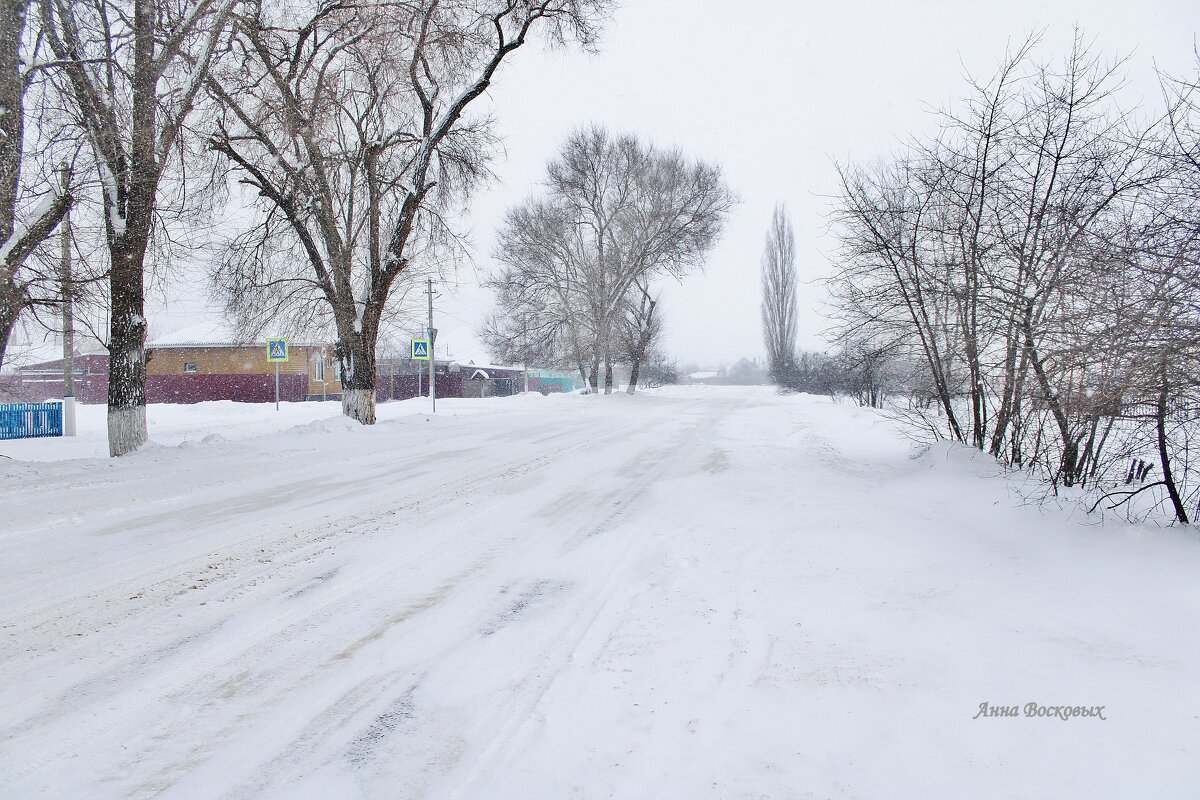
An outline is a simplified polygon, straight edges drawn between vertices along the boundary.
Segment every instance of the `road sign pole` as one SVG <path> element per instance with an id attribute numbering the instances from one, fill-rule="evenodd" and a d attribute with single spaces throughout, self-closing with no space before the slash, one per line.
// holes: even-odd
<path id="1" fill-rule="evenodd" d="M 428 332 L 430 361 L 429 362 L 429 379 L 432 413 L 436 413 L 436 380 L 435 376 L 436 366 L 436 331 L 433 326 L 433 298 L 432 279 L 427 277 L 428 311 Z"/>
<path id="2" fill-rule="evenodd" d="M 430 367 L 429 376 L 429 380 L 431 403 L 432 413 L 436 413 L 436 368 L 435 343 L 431 334 L 429 349 L 430 347 L 430 358 L 429 363 Z M 434 329 L 430 326 L 431 333 Z"/>
<path id="3" fill-rule="evenodd" d="M 280 410 L 280 363 L 289 360 L 288 340 L 279 338 L 267 338 L 267 360 L 275 365 L 275 403 L 276 411 Z"/>

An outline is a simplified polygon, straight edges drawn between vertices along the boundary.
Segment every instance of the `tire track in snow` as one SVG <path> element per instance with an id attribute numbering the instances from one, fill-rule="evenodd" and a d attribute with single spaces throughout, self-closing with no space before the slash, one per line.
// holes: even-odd
<path id="1" fill-rule="evenodd" d="M 508 719 L 490 738 L 490 743 L 473 760 L 467 772 L 445 791 L 447 800 L 476 797 L 478 784 L 486 782 L 488 771 L 512 758 L 527 742 L 538 725 L 537 708 L 561 672 L 574 662 L 585 641 L 609 606 L 636 561 L 636 554 L 649 544 L 636 529 L 630 529 L 599 586 L 586 594 L 567 629 L 559 631 L 552 639 L 556 646 L 525 678 L 528 689 L 516 698 L 503 715 Z M 654 483 L 696 456 L 705 442 L 699 434 L 710 427 L 716 419 L 743 404 L 739 402 L 732 406 L 715 411 L 705 419 L 692 424 L 672 446 L 661 449 L 651 463 L 640 461 L 630 476 L 631 483 L 609 503 L 610 512 L 570 541 L 572 550 L 591 536 L 618 528 Z"/>
<path id="2" fill-rule="evenodd" d="M 498 491 L 509 481 L 519 480 L 570 454 L 568 449 L 562 448 L 544 452 L 544 448 L 531 456 L 527 454 L 493 470 L 483 471 L 421 499 L 382 512 L 370 511 L 359 514 L 359 525 L 317 535 L 317 540 L 344 539 L 363 534 L 362 526 L 369 525 L 376 534 L 393 524 L 393 519 L 407 512 L 421 515 L 430 506 L 435 508 L 457 497 L 488 487 Z M 21 769 L 6 759 L 0 763 L 0 785 L 26 777 L 86 741 L 101 737 L 156 705 L 179 699 L 177 690 L 173 695 L 165 686 L 150 693 L 129 690 L 123 702 L 108 704 L 92 717 L 91 724 L 74 724 L 63 740 L 45 743 L 38 758 L 24 761 Z M 317 614 L 311 609 L 295 611 L 292 622 L 265 640 L 257 641 L 245 650 L 269 649 L 291 640 L 299 628 L 309 628 L 337 616 L 347 603 L 346 598 L 339 595 L 328 601 Z M 79 705 L 89 698 L 79 690 L 89 688 L 92 694 L 118 685 L 126 678 L 126 663 L 113 668 L 108 679 L 89 679 L 89 687 L 77 687 L 64 693 L 58 711 L 40 715 L 34 723 L 42 723 L 77 712 Z M 455 532 L 450 530 L 408 549 L 399 549 L 389 561 L 376 566 L 374 573 L 384 572 L 394 562 L 419 560 L 441 547 Z M 620 440 L 622 434 L 637 427 L 621 419 L 618 424 L 585 440 L 587 446 Z M 178 654 L 185 646 L 200 647 L 203 637 L 190 634 L 160 650 L 165 656 Z M 208 671 L 209 676 L 242 661 L 242 651 L 217 667 Z M 267 582 L 279 568 L 256 571 L 251 580 Z M 359 597 L 372 591 L 371 584 L 364 582 L 351 591 L 350 597 Z M 162 663 L 153 659 L 144 653 L 140 663 L 149 667 Z M 291 545 L 299 533 L 275 540 L 277 544 Z M 9 732 L 27 736 L 35 725 L 28 725 Z M 569 425 L 559 436 L 570 436 L 577 431 Z M 219 624 L 207 629 L 208 634 L 216 633 L 223 626 Z M 62 609 L 71 604 L 69 600 L 52 608 Z M 236 562 L 244 553 L 225 557 Z M 388 479 L 383 475 L 376 483 L 385 483 Z M 337 542 L 325 542 L 325 550 Z M 286 695 L 290 688 L 273 694 Z M 175 580 L 168 578 L 165 583 L 172 584 Z"/>
<path id="3" fill-rule="evenodd" d="M 362 532 L 364 526 L 407 513 L 422 514 L 427 507 L 441 505 L 496 481 L 524 475 L 565 454 L 540 452 L 523 455 L 502 466 L 466 478 L 453 485 L 432 489 L 400 505 L 378 502 L 332 526 L 332 520 L 323 518 L 299 530 L 267 531 L 225 546 L 219 551 L 206 551 L 149 572 L 122 579 L 119 583 L 109 581 L 105 586 L 47 604 L 35 604 L 22 608 L 11 606 L 6 616 L 23 619 L 24 628 L 13 622 L 5 626 L 11 633 L 28 639 L 30 633 L 55 622 L 85 616 L 90 623 L 104 628 L 110 622 L 97 619 L 96 606 L 119 605 L 111 615 L 118 620 L 129 615 L 126 601 L 140 600 L 142 605 L 156 601 L 168 601 L 199 581 L 210 585 L 242 562 L 254 561 L 268 565 L 281 563 L 289 554 L 297 555 L 296 561 L 309 560 L 317 549 L 327 549 Z M 339 490 L 313 501 L 323 504 L 365 496 L 377 498 L 397 480 L 394 473 L 384 471 L 367 481 L 328 481 L 317 476 L 305 482 L 306 489 L 323 485 Z M 192 508 L 185 515 L 201 517 L 208 523 L 213 518 L 199 508 Z M 46 634 L 55 641 L 75 633 L 51 629 Z M 612 435 L 612 431 L 590 438 L 586 444 L 604 440 Z M 51 643 L 33 642 L 39 652 L 53 648 Z M 221 498 L 204 506 L 219 508 L 229 500 Z M 0 657 L 8 659 L 17 655 L 0 647 Z M 490 453 L 480 453 L 476 461 L 487 463 Z M 269 567 L 257 578 L 273 571 Z M 257 489 L 247 497 L 262 494 Z M 213 564 L 219 575 L 213 575 Z"/>
<path id="4" fill-rule="evenodd" d="M 334 442 L 334 448 L 313 447 L 283 451 L 271 448 L 272 437 L 251 440 L 211 451 L 181 453 L 172 448 L 155 449 L 118 462 L 104 462 L 108 470 L 96 472 L 94 463 L 76 464 L 76 469 L 91 477 L 88 494 L 72 493 L 73 478 L 44 471 L 41 464 L 26 465 L 37 479 L 21 494 L 21 508 L 41 509 L 58 508 L 62 497 L 71 494 L 77 507 L 87 508 L 90 520 L 116 514 L 127 516 L 121 524 L 110 526 L 111 531 L 151 527 L 148 523 L 211 519 L 233 504 L 247 511 L 272 504 L 262 497 L 301 482 L 314 488 L 345 483 L 331 477 L 327 457 L 353 456 L 356 473 L 385 485 L 404 477 L 428 475 L 430 464 L 486 448 L 460 448 L 463 440 L 478 442 L 477 432 L 453 427 L 416 443 L 418 454 L 409 456 L 389 450 L 337 452 L 345 443 Z M 78 513 L 54 518 L 18 519 L 1 539 L 22 539 L 38 545 L 40 532 L 49 534 L 56 527 L 79 524 Z M 6 587 L 0 605 L 24 617 L 59 604 L 36 603 L 20 607 L 21 594 Z M 203 557 L 206 553 L 192 553 L 129 578 L 146 581 Z M 545 429 L 543 421 L 521 418 L 503 436 L 528 450 L 535 450 L 520 438 L 524 432 Z M 77 588 L 88 575 L 73 572 L 65 589 L 65 602 L 86 595 Z M 94 569 L 90 577 L 103 589 L 111 585 L 112 562 L 103 569 Z M 336 499 L 354 499 L 361 488 L 361 483 L 343 485 L 344 490 Z M 307 527 L 311 529 L 338 522 L 335 514 L 324 514 Z M 241 539 L 224 538 L 219 543 L 222 549 L 239 546 L 252 536 Z M 330 498 L 315 492 L 306 506 L 318 505 Z M 480 453 L 477 463 L 495 457 L 495 449 Z M 161 466 L 161 470 L 146 470 L 147 460 Z M 261 479 L 278 473 L 278 480 L 263 484 Z M 386 510 L 386 506 L 362 509 L 367 513 Z M 173 479 L 164 485 L 161 473 L 170 473 Z M 3 542 L 5 552 L 21 543 Z M 288 464 L 285 470 L 278 469 L 281 460 Z M 232 463 L 234 475 L 225 474 Z"/>
<path id="5" fill-rule="evenodd" d="M 450 638 L 441 645 L 431 649 L 428 644 L 385 675 L 374 675 L 354 685 L 333 703 L 329 704 L 273 762 L 256 766 L 256 777 L 231 792 L 232 797 L 255 797 L 286 785 L 298 775 L 312 771 L 320 765 L 342 759 L 349 760 L 360 766 L 372 760 L 367 744 L 381 745 L 389 738 L 383 733 L 400 727 L 395 708 L 418 689 L 431 664 L 437 665 L 477 639 L 499 632 L 504 626 L 484 622 L 484 628 L 450 632 Z M 642 483 L 630 482 L 613 496 L 598 520 L 593 514 L 573 527 L 580 532 L 567 538 L 577 545 L 603 528 L 618 525 L 638 499 L 649 490 L 652 480 Z M 680 445 L 695 446 L 696 434 L 704 423 L 696 423 L 681 437 L 682 441 L 675 447 L 657 450 L 654 460 L 639 471 L 644 475 L 661 475 L 671 467 L 671 459 L 680 454 Z M 514 604 L 510 601 L 500 611 L 488 614 L 480 608 L 471 616 L 510 624 L 520 618 L 520 613 L 511 613 Z M 379 642 L 388 631 L 371 636 L 370 645 Z M 607 595 L 619 581 L 615 570 Z M 410 622 L 412 616 L 401 611 L 402 623 Z M 439 592 L 439 605 L 450 592 Z M 492 558 L 478 568 L 483 570 L 496 559 Z M 519 504 L 525 499 L 515 496 L 510 501 Z M 602 607 L 597 607 L 591 619 L 599 615 Z M 630 550 L 635 542 L 627 541 L 624 546 Z M 539 543 L 533 542 L 527 546 L 537 547 Z M 407 714 L 419 714 L 411 708 Z"/>

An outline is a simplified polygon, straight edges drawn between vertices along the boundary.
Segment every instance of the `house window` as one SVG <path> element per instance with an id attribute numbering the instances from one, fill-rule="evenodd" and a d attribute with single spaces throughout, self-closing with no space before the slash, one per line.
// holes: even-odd
<path id="1" fill-rule="evenodd" d="M 323 358 L 319 357 L 316 361 L 315 366 L 315 381 L 325 382 L 325 363 Z"/>
<path id="2" fill-rule="evenodd" d="M 197 363 L 195 362 L 184 362 L 183 367 L 183 373 L 198 373 Z"/>

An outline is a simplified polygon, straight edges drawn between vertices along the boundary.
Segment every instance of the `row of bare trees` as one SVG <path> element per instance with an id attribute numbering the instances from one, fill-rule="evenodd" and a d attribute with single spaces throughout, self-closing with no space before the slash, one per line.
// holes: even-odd
<path id="1" fill-rule="evenodd" d="M 0 364 L 16 318 L 39 301 L 31 259 L 75 201 L 90 199 L 102 234 L 108 315 L 110 454 L 125 454 L 145 442 L 145 298 L 148 270 L 165 267 L 152 244 L 177 240 L 188 209 L 214 210 L 218 200 L 231 202 L 242 229 L 219 260 L 214 283 L 246 334 L 277 326 L 336 335 L 346 414 L 368 425 L 374 421 L 375 351 L 386 309 L 401 276 L 457 246 L 447 218 L 461 211 L 498 149 L 490 116 L 469 112 L 506 60 L 535 34 L 551 41 L 592 45 L 609 0 L 414 0 L 403 2 L 206 0 L 4 0 L 0 14 L 0 148 Z"/>
<path id="2" fill-rule="evenodd" d="M 572 133 L 548 166 L 543 192 L 510 209 L 500 231 L 495 256 L 501 267 L 489 280 L 497 295 L 497 308 L 485 323 L 481 336 L 497 357 L 576 370 L 593 391 L 612 392 L 614 365 L 626 364 L 630 367 L 629 393 L 634 391 L 644 366 L 662 356 L 656 351 L 663 318 L 653 286 L 665 277 L 680 279 L 699 267 L 719 238 L 735 199 L 717 166 L 642 142 L 634 135 L 614 135 L 599 126 Z"/>
<path id="3" fill-rule="evenodd" d="M 1010 53 L 989 81 L 970 81 L 967 100 L 940 114 L 937 133 L 912 141 L 894 157 L 872 165 L 843 165 L 834 221 L 841 244 L 830 289 L 842 344 L 923 365 L 914 387 L 931 408 L 931 428 L 1015 465 L 1041 470 L 1055 487 L 1091 487 L 1114 506 L 1147 491 L 1181 523 L 1192 518 L 1200 490 L 1187 446 L 1200 412 L 1200 177 L 1196 83 L 1163 78 L 1166 111 L 1157 115 L 1123 106 L 1119 100 L 1125 64 L 1105 59 L 1079 37 L 1063 61 L 1040 61 L 1035 40 Z M 1128 462 L 1153 461 L 1155 473 L 1143 483 L 1127 485 Z"/>

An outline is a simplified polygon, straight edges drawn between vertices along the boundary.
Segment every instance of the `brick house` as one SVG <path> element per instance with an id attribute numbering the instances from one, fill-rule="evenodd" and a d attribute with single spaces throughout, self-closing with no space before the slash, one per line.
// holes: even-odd
<path id="1" fill-rule="evenodd" d="M 220 327 L 201 325 L 152 340 L 147 346 L 147 402 L 191 403 L 209 400 L 231 400 L 241 402 L 269 402 L 275 399 L 275 364 L 267 361 L 266 342 L 238 343 Z M 340 398 L 341 388 L 331 345 L 307 342 L 290 342 L 289 361 L 279 364 L 281 401 L 298 401 Z"/>
<path id="2" fill-rule="evenodd" d="M 272 402 L 275 398 L 275 365 L 267 360 L 265 341 L 258 343 L 236 342 L 223 326 L 207 324 L 194 326 L 153 340 L 147 344 L 147 402 L 152 403 L 192 403 L 214 400 L 231 400 L 241 402 Z M 340 399 L 341 389 L 331 344 L 292 342 L 289 347 L 289 361 L 280 365 L 280 399 L 286 401 Z M 0 393 L 14 398 L 39 400 L 62 396 L 64 361 L 58 359 L 25 366 L 0 380 Z M 107 403 L 108 359 L 106 352 L 76 356 L 74 367 L 77 400 L 83 403 Z"/>

